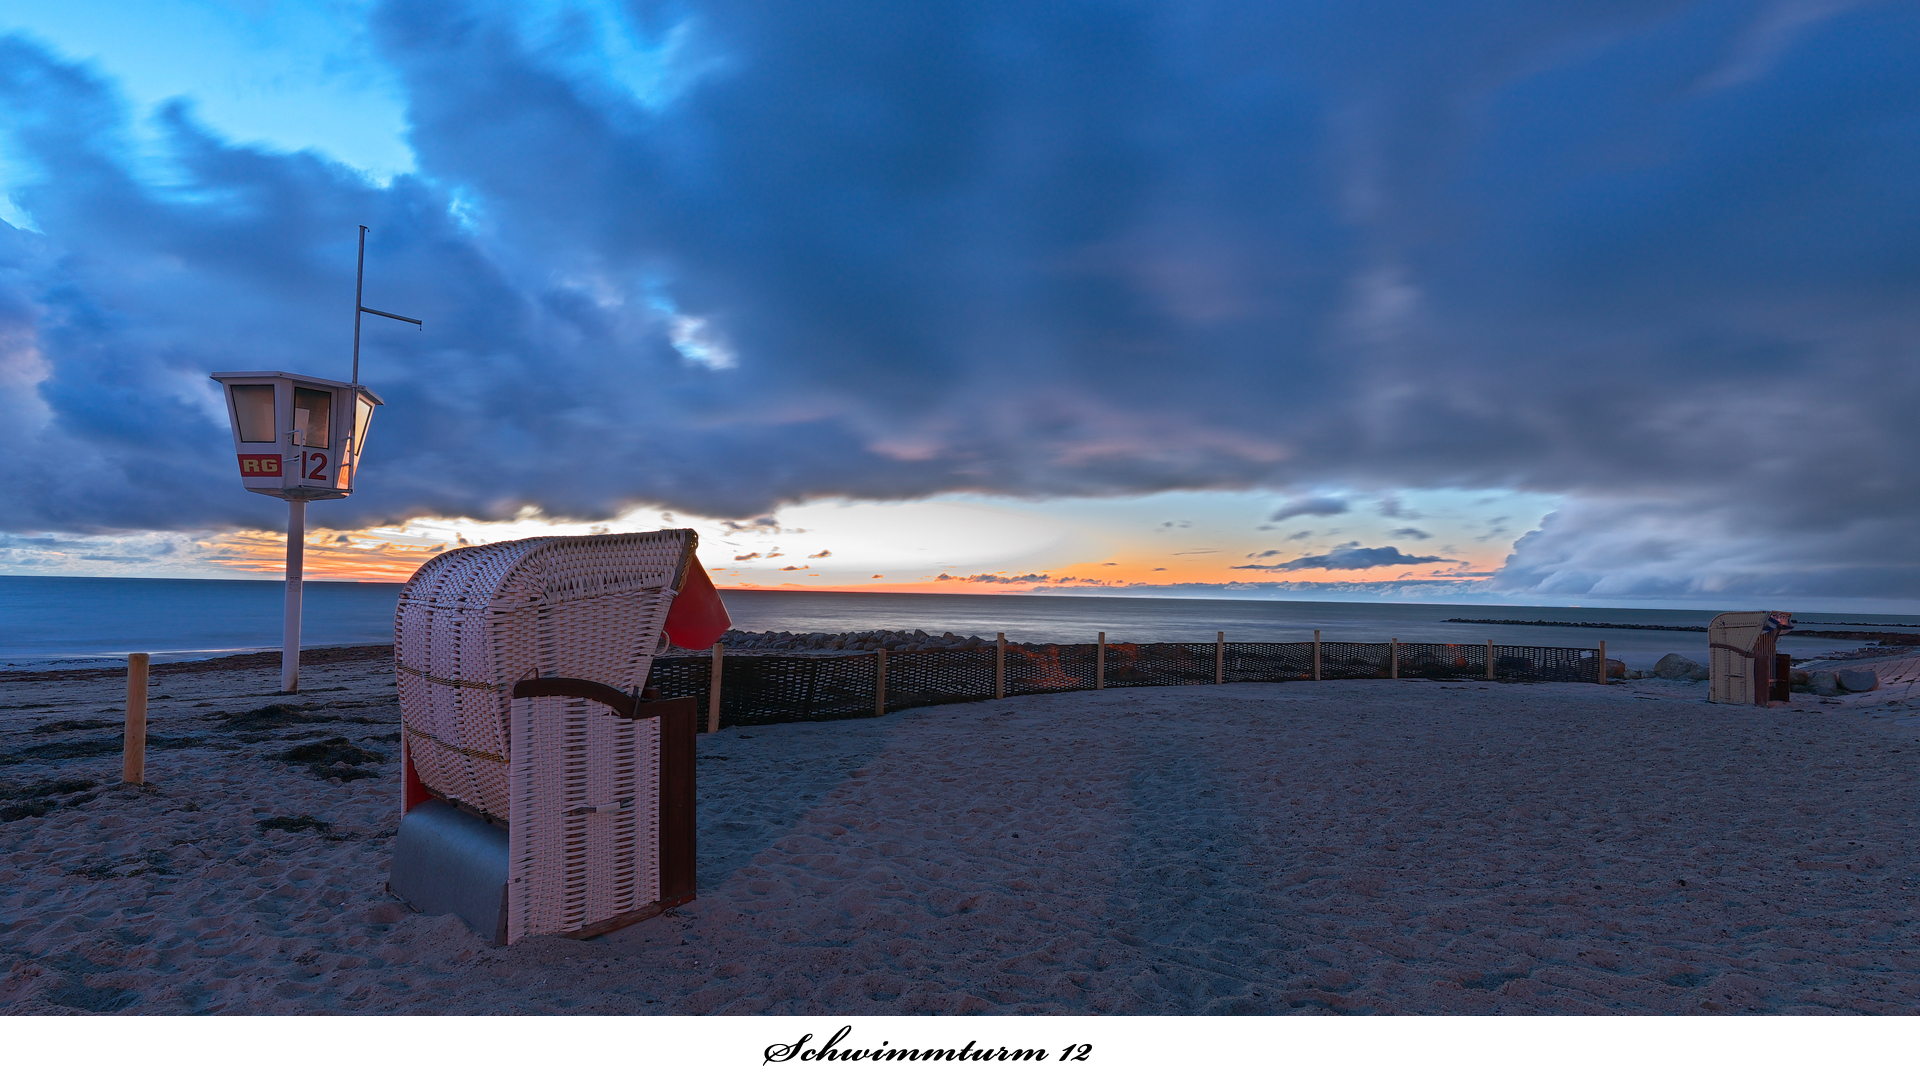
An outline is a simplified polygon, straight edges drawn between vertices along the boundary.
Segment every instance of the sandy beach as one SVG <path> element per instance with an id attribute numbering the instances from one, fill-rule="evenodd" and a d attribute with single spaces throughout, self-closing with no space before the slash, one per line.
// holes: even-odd
<path id="1" fill-rule="evenodd" d="M 724 730 L 699 741 L 699 899 L 684 908 L 592 941 L 545 939 L 489 948 L 452 916 L 418 916 L 383 892 L 397 812 L 398 714 L 390 661 L 352 651 L 308 661 L 299 695 L 279 696 L 273 667 L 157 668 L 146 789 L 117 788 L 123 675 L 0 680 L 0 873 L 0 1010 L 9 1013 L 1893 1013 L 1920 1003 L 1920 951 L 1910 947 L 1920 880 L 1920 712 L 1911 700 L 1914 657 L 1885 659 L 1886 690 L 1766 709 L 1707 706 L 1703 684 L 1495 685 L 1370 681 L 1105 690 L 921 709 L 873 719 Z"/>

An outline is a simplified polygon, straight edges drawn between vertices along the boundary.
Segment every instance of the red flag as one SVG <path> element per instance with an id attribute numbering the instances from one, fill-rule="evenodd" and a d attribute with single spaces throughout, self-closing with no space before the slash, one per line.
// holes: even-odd
<path id="1" fill-rule="evenodd" d="M 701 650 L 709 649 L 731 625 L 730 617 L 719 594 L 699 561 L 695 559 L 690 561 L 682 587 L 670 608 L 664 629 L 672 643 L 682 648 Z"/>

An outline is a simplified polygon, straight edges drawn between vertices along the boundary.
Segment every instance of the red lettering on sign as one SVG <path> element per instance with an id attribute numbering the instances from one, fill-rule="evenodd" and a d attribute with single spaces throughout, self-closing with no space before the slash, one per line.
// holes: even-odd
<path id="1" fill-rule="evenodd" d="M 304 478 L 324 482 L 328 481 L 323 472 L 328 463 L 327 455 L 317 453 L 303 454 L 302 468 L 307 470 L 308 462 L 312 461 L 311 470 L 304 472 Z"/>
<path id="2" fill-rule="evenodd" d="M 255 476 L 264 476 L 277 477 L 281 475 L 281 456 L 276 454 L 239 454 L 238 460 L 242 477 Z"/>

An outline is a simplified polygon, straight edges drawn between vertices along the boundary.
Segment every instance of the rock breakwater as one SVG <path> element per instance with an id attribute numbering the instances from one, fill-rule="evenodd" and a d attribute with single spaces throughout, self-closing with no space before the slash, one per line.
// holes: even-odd
<path id="1" fill-rule="evenodd" d="M 782 631 L 753 632 L 731 629 L 721 636 L 720 642 L 727 650 L 756 651 L 763 650 L 821 652 L 869 652 L 880 649 L 907 652 L 978 648 L 993 645 L 994 641 L 974 635 L 963 636 L 948 632 L 935 635 L 919 629 L 911 630 L 874 630 L 838 633 L 831 632 L 797 633 Z"/>

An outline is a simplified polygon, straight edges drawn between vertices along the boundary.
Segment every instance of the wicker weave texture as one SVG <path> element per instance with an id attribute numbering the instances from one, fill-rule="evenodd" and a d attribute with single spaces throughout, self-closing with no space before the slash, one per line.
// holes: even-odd
<path id="1" fill-rule="evenodd" d="M 568 933 L 637 909 L 660 899 L 658 851 L 660 730 L 659 718 L 626 719 L 599 702 L 568 698 L 524 698 L 512 702 L 514 780 L 512 826 L 509 831 L 508 943 L 527 935 Z"/>
<path id="2" fill-rule="evenodd" d="M 448 551 L 420 568 L 402 591 L 396 611 L 397 680 L 408 754 L 423 784 L 436 795 L 471 807 L 510 822 L 515 808 L 511 690 L 516 681 L 534 676 L 583 678 L 634 691 L 645 684 L 678 583 L 698 541 L 691 529 L 648 533 L 537 538 Z"/>

